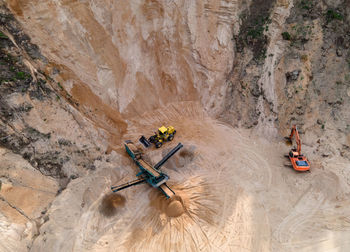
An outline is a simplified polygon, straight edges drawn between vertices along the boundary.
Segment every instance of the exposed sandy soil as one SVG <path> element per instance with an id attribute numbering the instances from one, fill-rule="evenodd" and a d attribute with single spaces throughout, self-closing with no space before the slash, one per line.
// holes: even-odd
<path id="1" fill-rule="evenodd" d="M 350 168 L 348 162 L 338 159 L 335 163 L 331 162 L 314 165 L 312 173 L 298 173 L 288 168 L 283 167 L 283 155 L 289 147 L 274 140 L 269 141 L 253 135 L 248 131 L 236 130 L 213 120 L 203 115 L 195 104 L 174 104 L 166 109 L 151 112 L 142 117 L 143 126 L 130 132 L 129 137 L 137 137 L 137 132 L 145 132 L 162 122 L 174 125 L 178 130 L 175 141 L 184 143 L 184 149 L 162 168 L 171 178 L 168 184 L 176 193 L 176 202 L 167 200 L 160 192 L 146 185 L 139 185 L 111 196 L 109 190 L 109 186 L 133 179 L 137 170 L 126 154 L 111 153 L 111 163 L 96 162 L 97 170 L 86 177 L 74 180 L 62 194 L 55 199 L 49 211 L 50 220 L 41 227 L 41 234 L 35 239 L 32 251 L 62 250 L 85 251 L 199 251 L 345 251 L 350 249 L 348 238 L 350 234 L 350 203 L 348 197 L 350 191 L 349 174 L 343 173 Z M 147 150 L 148 158 L 154 163 L 161 158 L 162 154 L 176 144 L 167 142 L 163 150 Z M 156 118 L 150 124 L 148 117 Z"/>
<path id="2" fill-rule="evenodd" d="M 254 1 L 184 1 L 138 0 L 132 1 L 0 0 L 0 4 L 6 4 L 20 23 L 8 18 L 7 10 L 1 8 L 1 28 L 9 37 L 0 39 L 2 56 L 1 71 L 10 77 L 1 80 L 0 119 L 0 251 L 288 251 L 350 251 L 350 164 L 347 158 L 350 147 L 350 125 L 348 109 L 350 93 L 345 37 L 340 47 L 335 48 L 331 30 L 338 26 L 347 29 L 346 21 L 337 20 L 326 25 L 323 14 L 335 1 L 319 1 L 311 11 L 298 7 L 300 0 Z M 141 134 L 148 136 L 161 125 L 173 125 L 177 131 L 174 141 L 159 149 L 151 148 L 145 150 L 145 158 L 154 165 L 180 141 L 185 146 L 161 168 L 171 177 L 167 183 L 177 194 L 169 201 L 157 190 L 144 183 L 115 194 L 111 193 L 110 186 L 133 180 L 138 170 L 120 143 L 127 139 L 137 141 Z M 282 135 L 288 132 L 291 123 L 297 123 L 302 130 L 303 151 L 311 161 L 311 173 L 299 173 L 283 166 L 289 147 L 282 140 Z M 281 33 L 288 30 L 292 33 L 294 25 L 310 26 L 312 36 L 291 42 L 283 40 Z M 262 27 L 254 27 L 261 15 L 272 18 L 268 29 L 257 38 L 244 40 L 244 35 Z M 16 71 L 26 71 L 32 76 L 28 83 L 14 79 Z M 30 51 L 20 24 L 40 49 Z M 244 49 L 238 50 L 237 35 L 243 36 Z M 300 68 L 294 81 L 289 81 L 287 75 Z M 339 48 L 343 50 L 343 57 L 338 56 Z M 9 63 L 14 55 L 17 61 Z"/>

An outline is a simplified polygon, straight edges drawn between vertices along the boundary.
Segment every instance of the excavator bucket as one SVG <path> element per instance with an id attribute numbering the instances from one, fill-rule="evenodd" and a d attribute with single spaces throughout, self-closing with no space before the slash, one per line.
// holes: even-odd
<path id="1" fill-rule="evenodd" d="M 141 136 L 139 140 L 140 143 L 146 148 L 148 148 L 151 144 L 147 139 L 145 136 Z"/>
<path id="2" fill-rule="evenodd" d="M 292 141 L 290 137 L 284 137 L 285 143 L 288 145 L 292 145 Z"/>

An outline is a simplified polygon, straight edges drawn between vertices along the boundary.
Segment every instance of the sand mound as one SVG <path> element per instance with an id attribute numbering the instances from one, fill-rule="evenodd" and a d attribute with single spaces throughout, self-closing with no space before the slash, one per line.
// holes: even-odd
<path id="1" fill-rule="evenodd" d="M 125 204 L 125 197 L 119 194 L 112 193 L 104 196 L 104 199 L 103 197 L 99 210 L 100 208 L 100 213 L 104 215 L 105 216 L 110 217 L 116 214 L 118 208 L 123 207 Z"/>
<path id="2" fill-rule="evenodd" d="M 158 210 L 162 213 L 169 217 L 178 217 L 182 215 L 185 211 L 185 207 L 183 203 L 183 201 L 181 197 L 177 195 L 170 199 L 166 199 L 162 194 L 156 191 L 155 192 L 151 192 L 150 197 L 150 205 L 157 209 Z"/>
<path id="3" fill-rule="evenodd" d="M 185 211 L 184 206 L 182 202 L 182 200 L 179 196 L 175 198 L 170 200 L 166 208 L 165 212 L 168 217 L 178 217 L 182 215 Z"/>

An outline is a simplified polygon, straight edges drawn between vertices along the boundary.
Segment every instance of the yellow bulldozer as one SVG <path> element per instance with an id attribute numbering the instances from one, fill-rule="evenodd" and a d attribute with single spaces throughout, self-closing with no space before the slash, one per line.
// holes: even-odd
<path id="1" fill-rule="evenodd" d="M 158 129 L 158 130 L 153 136 L 149 137 L 148 141 L 155 144 L 156 148 L 160 148 L 165 141 L 172 141 L 176 132 L 175 128 L 172 126 L 167 127 L 163 126 Z"/>

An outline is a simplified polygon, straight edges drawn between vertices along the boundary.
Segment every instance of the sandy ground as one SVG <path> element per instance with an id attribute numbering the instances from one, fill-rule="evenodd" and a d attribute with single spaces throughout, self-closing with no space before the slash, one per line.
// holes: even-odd
<path id="1" fill-rule="evenodd" d="M 140 185 L 110 196 L 109 186 L 134 179 L 137 169 L 122 149 L 111 153 L 109 163 L 103 160 L 96 163 L 97 170 L 86 177 L 77 179 L 71 182 L 68 187 L 53 203 L 49 211 L 50 220 L 41 227 L 41 233 L 34 242 L 32 251 L 115 251 L 323 251 L 348 251 L 350 247 L 349 237 L 350 227 L 349 174 L 344 172 L 350 167 L 348 163 L 338 158 L 321 164 L 316 161 L 311 173 L 297 173 L 289 168 L 283 167 L 283 155 L 289 147 L 273 139 L 269 141 L 256 136 L 248 131 L 237 130 L 206 117 L 195 103 L 185 103 L 170 106 L 165 110 L 154 111 L 132 120 L 128 138 L 137 137 L 137 132 L 148 134 L 150 129 L 161 123 L 174 125 L 178 132 L 173 143 L 166 144 L 159 150 L 153 149 L 147 150 L 147 157 L 154 163 L 179 141 L 186 146 L 164 166 L 163 170 L 170 175 L 169 185 L 182 200 L 185 212 L 180 217 L 170 217 L 165 207 L 168 203 L 160 192 L 146 185 Z M 144 124 L 136 123 L 140 118 Z M 146 118 L 153 118 L 152 123 Z"/>
<path id="2" fill-rule="evenodd" d="M 252 131 L 235 129 L 210 118 L 198 103 L 189 100 L 201 101 L 203 107 L 215 114 L 223 99 L 222 85 L 235 57 L 232 42 L 233 33 L 238 31 L 238 15 L 241 1 L 212 1 L 208 4 L 192 1 L 163 2 L 151 1 L 108 1 L 102 5 L 96 1 L 41 1 L 11 0 L 7 3 L 49 61 L 44 70 L 64 87 L 80 104 L 79 112 L 99 130 L 111 133 L 109 154 L 94 162 L 96 170 L 79 170 L 73 161 L 68 170 L 80 173 L 80 177 L 71 181 L 66 189 L 56 197 L 57 183 L 31 170 L 26 177 L 27 164 L 20 158 L 1 151 L 1 161 L 9 160 L 7 164 L 2 163 L 0 177 L 13 177 L 14 181 L 4 180 L 0 196 L 0 251 L 27 251 L 27 244 L 34 251 L 279 251 L 350 251 L 350 163 L 337 155 L 320 160 L 310 147 L 318 137 L 312 136 L 303 150 L 310 159 L 312 166 L 311 173 L 298 173 L 283 166 L 283 156 L 290 149 L 279 139 L 257 135 Z M 120 140 L 130 139 L 136 141 L 141 134 L 148 136 L 161 125 L 173 125 L 178 132 L 173 142 L 165 144 L 159 151 L 153 148 L 146 150 L 146 156 L 153 164 L 180 141 L 186 146 L 162 168 L 170 177 L 168 184 L 175 192 L 181 205 L 165 199 L 160 192 L 146 185 L 140 185 L 112 195 L 109 186 L 135 179 L 137 169 L 120 144 Z M 45 133 L 54 124 L 56 137 L 65 136 L 75 139 L 78 131 L 87 132 L 91 126 L 77 123 L 64 110 L 55 115 L 56 109 L 41 109 L 41 104 L 34 104 L 38 111 L 31 112 L 47 119 L 50 124 L 40 123 L 31 114 L 27 121 Z M 289 9 L 280 9 L 278 13 L 272 38 L 279 38 L 279 20 L 287 17 Z M 277 54 L 270 63 L 274 65 L 283 45 L 276 44 L 267 51 Z M 45 223 L 36 223 L 27 220 L 39 218 L 42 211 L 46 211 L 43 206 L 48 206 Z M 271 85 L 264 90 L 271 101 L 277 99 Z M 263 76 L 261 81 L 273 83 L 273 77 Z M 91 129 L 91 142 L 98 138 L 98 134 Z M 89 138 L 89 133 L 83 133 L 78 143 Z M 242 109 L 251 105 L 241 102 Z M 61 71 L 54 75 L 56 66 Z M 10 167 L 15 162 L 19 167 Z M 266 132 L 269 125 L 263 125 Z M 266 113 L 260 117 L 266 119 Z M 285 1 L 278 1 L 282 6 Z"/>
<path id="3" fill-rule="evenodd" d="M 30 243 L 32 239 L 38 232 L 36 219 L 42 216 L 42 211 L 46 211 L 46 207 L 55 199 L 58 188 L 58 184 L 53 178 L 44 176 L 40 172 L 36 170 L 25 160 L 20 156 L 0 148 L 0 155 L 1 159 L 0 168 L 0 245 L 0 251 L 26 251 L 26 246 Z"/>

